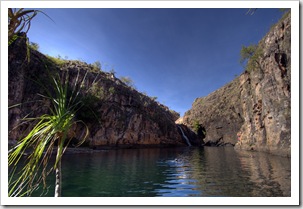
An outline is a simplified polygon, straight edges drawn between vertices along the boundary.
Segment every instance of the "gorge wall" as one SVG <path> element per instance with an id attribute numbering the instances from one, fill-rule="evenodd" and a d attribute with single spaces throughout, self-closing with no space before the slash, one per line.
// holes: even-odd
<path id="1" fill-rule="evenodd" d="M 182 123 L 188 126 L 192 129 L 198 124 L 205 129 L 205 136 L 204 141 L 206 145 L 220 146 L 229 144 L 234 145 L 236 149 L 240 149 L 262 151 L 283 156 L 290 156 L 291 152 L 291 72 L 291 15 L 289 11 L 276 25 L 275 24 L 263 39 L 259 43 L 257 49 L 259 55 L 252 58 L 247 62 L 253 67 L 243 73 L 231 82 L 205 97 L 197 98 L 194 102 L 191 109 L 187 111 L 182 119 Z"/>
<path id="2" fill-rule="evenodd" d="M 9 75 L 8 86 L 9 90 L 8 94 L 9 112 L 8 124 L 9 134 L 9 143 L 13 144 L 28 132 L 29 128 L 33 127 L 35 123 L 23 120 L 25 118 L 36 117 L 49 112 L 50 103 L 47 99 L 40 96 L 39 94 L 45 94 L 44 86 L 47 90 L 53 88 L 50 84 L 51 75 L 57 73 L 63 78 L 67 78 L 68 73 L 69 88 L 82 81 L 84 87 L 81 91 L 82 98 L 85 104 L 77 113 L 76 119 L 84 121 L 89 130 L 89 137 L 85 144 L 90 147 L 94 148 L 105 147 L 127 147 L 162 146 L 187 146 L 186 142 L 183 138 L 174 121 L 180 116 L 175 112 L 151 98 L 126 85 L 112 73 L 103 72 L 92 65 L 77 61 L 72 61 L 62 60 L 58 63 L 37 51 L 27 48 L 26 41 L 26 37 L 17 39 L 14 43 L 9 46 L 8 69 Z M 73 127 L 69 134 L 73 138 L 72 145 L 80 140 L 83 135 L 85 128 L 80 125 Z M 197 145 L 201 144 L 193 137 L 192 142 Z M 187 127 L 182 128 L 188 132 Z"/>

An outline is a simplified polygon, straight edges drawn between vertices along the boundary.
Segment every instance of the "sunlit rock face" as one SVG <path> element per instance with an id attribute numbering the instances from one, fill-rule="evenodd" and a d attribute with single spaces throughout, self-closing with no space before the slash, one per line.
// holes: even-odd
<path id="1" fill-rule="evenodd" d="M 254 150 L 267 152 L 278 155 L 286 156 L 290 156 L 291 138 L 291 88 L 291 19 L 291 15 L 289 14 L 277 23 L 259 43 L 258 47 L 262 49 L 261 55 L 255 60 L 258 65 L 254 69 L 245 72 L 228 84 L 205 97 L 197 98 L 193 104 L 191 109 L 187 111 L 183 119 L 183 123 L 193 128 L 195 123 L 201 124 L 206 130 L 206 136 L 204 140 L 207 145 L 212 145 L 217 146 L 229 144 L 235 145 L 236 149 Z"/>
<path id="2" fill-rule="evenodd" d="M 45 94 L 42 85 L 51 90 L 50 81 L 50 74 L 54 74 L 59 73 L 61 78 L 68 78 L 69 88 L 72 89 L 75 85 L 82 88 L 80 93 L 84 106 L 76 113 L 76 119 L 83 121 L 89 130 L 89 135 L 84 145 L 94 148 L 111 147 L 128 147 L 161 146 L 187 146 L 175 123 L 180 115 L 151 98 L 126 85 L 112 73 L 101 72 L 92 65 L 77 61 L 66 61 L 62 64 L 55 64 L 49 58 L 38 52 L 31 49 L 28 55 L 25 39 L 19 39 L 9 47 L 9 79 L 8 83 L 9 89 L 8 99 L 9 111 L 8 119 L 9 137 L 10 144 L 21 138 L 23 133 L 27 134 L 29 130 L 35 123 L 22 120 L 25 116 L 30 117 L 36 117 L 49 112 L 50 102 L 38 94 Z M 77 125 L 73 126 L 68 135 L 73 138 L 71 145 L 76 144 L 84 135 L 86 128 L 81 122 Z M 83 84 L 79 83 L 84 80 Z"/>

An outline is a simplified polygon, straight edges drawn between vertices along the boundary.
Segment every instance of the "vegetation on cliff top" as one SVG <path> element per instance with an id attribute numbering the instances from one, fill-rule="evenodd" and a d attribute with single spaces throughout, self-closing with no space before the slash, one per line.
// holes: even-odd
<path id="1" fill-rule="evenodd" d="M 241 58 L 240 59 L 240 63 L 245 66 L 245 70 L 246 72 L 250 72 L 254 69 L 260 66 L 260 64 L 259 60 L 263 53 L 262 47 L 261 47 L 257 45 L 253 44 L 246 47 L 247 46 L 242 46 L 240 53 Z"/>
<path id="2" fill-rule="evenodd" d="M 240 51 L 240 62 L 244 67 L 245 71 L 249 73 L 255 69 L 260 67 L 260 59 L 264 58 L 263 57 L 264 52 L 263 51 L 264 46 L 263 45 L 261 40 L 258 44 L 253 44 L 246 46 L 243 45 Z M 276 26 L 278 24 L 286 18 L 290 13 L 291 12 L 290 9 L 285 8 L 281 8 L 279 9 L 283 14 L 283 15 L 278 22 L 279 23 L 275 23 L 272 27 Z M 249 9 L 247 13 L 248 14 L 252 15 L 258 10 L 255 8 L 253 9 Z"/>

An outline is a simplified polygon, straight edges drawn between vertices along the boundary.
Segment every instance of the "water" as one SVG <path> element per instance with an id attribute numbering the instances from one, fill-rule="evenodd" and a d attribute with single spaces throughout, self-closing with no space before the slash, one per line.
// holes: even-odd
<path id="1" fill-rule="evenodd" d="M 291 180 L 291 159 L 254 152 L 236 151 L 231 147 L 207 147 L 201 148 L 185 147 L 180 148 L 127 149 L 100 151 L 92 153 L 76 153 L 71 154 L 67 153 L 63 156 L 62 167 L 63 181 L 62 196 L 75 197 L 136 197 L 165 196 L 184 197 L 189 196 L 212 197 L 252 197 L 291 196 L 290 190 Z M 50 191 L 46 196 L 53 196 L 53 191 L 54 177 L 49 178 Z"/>
<path id="2" fill-rule="evenodd" d="M 178 126 L 178 127 L 182 134 L 183 138 L 185 138 L 186 141 L 188 146 L 191 146 L 191 144 L 188 138 L 184 133 L 182 127 Z"/>

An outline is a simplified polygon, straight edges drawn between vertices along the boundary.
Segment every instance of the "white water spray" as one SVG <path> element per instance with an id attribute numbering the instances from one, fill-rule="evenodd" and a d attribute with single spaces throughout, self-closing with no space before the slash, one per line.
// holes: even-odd
<path id="1" fill-rule="evenodd" d="M 184 133 L 182 128 L 179 126 L 178 127 L 180 130 L 184 139 L 185 139 L 188 145 L 188 146 L 192 146 L 188 138 Z"/>

